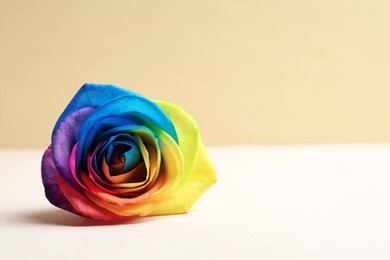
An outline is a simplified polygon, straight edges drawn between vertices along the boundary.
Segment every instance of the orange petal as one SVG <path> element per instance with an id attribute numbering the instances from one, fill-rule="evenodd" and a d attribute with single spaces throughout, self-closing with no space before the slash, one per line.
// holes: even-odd
<path id="1" fill-rule="evenodd" d="M 79 212 L 85 215 L 95 219 L 106 220 L 123 220 L 128 218 L 114 213 L 108 210 L 97 205 L 75 190 L 64 180 L 62 178 L 58 173 L 56 173 L 57 179 L 62 192 L 74 208 Z M 131 216 L 136 216 L 134 214 Z"/>
<path id="2" fill-rule="evenodd" d="M 146 172 L 145 163 L 141 163 L 131 171 L 119 175 L 113 176 L 110 175 L 110 172 L 114 166 L 108 166 L 106 162 L 105 157 L 103 157 L 102 168 L 103 173 L 106 178 L 109 182 L 114 184 L 127 183 L 138 183 L 143 184 L 146 180 Z"/>
<path id="3" fill-rule="evenodd" d="M 113 195 L 108 193 L 96 186 L 96 184 L 89 179 L 86 173 L 82 171 L 80 175 L 83 181 L 91 193 L 92 194 L 96 195 L 99 199 L 91 197 L 93 201 L 97 202 L 97 204 L 105 205 L 104 201 L 105 202 L 121 206 L 135 204 L 139 203 L 148 198 L 157 190 L 161 187 L 162 183 L 162 181 L 161 180 L 158 184 L 156 181 L 156 184 L 148 191 L 138 196 L 131 198 L 124 198 Z M 100 198 L 103 201 L 99 201 Z M 165 178 L 161 178 L 162 180 Z M 105 207 L 107 206 L 102 206 Z"/>

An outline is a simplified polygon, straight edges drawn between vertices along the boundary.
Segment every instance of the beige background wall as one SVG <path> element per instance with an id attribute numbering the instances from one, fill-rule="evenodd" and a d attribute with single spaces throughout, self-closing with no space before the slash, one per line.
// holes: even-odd
<path id="1" fill-rule="evenodd" d="M 0 112 L 1 124 L 0 147 L 20 147 L 43 148 L 49 144 L 51 130 L 57 118 L 73 95 L 84 82 L 111 83 L 134 90 L 150 98 L 170 101 L 183 107 L 197 118 L 206 145 L 246 144 L 364 142 L 390 142 L 390 14 L 390 1 L 355 1 L 339 0 L 317 1 L 302 0 L 292 1 L 273 0 L 253 1 L 209 1 L 2 1 L 0 4 Z"/>

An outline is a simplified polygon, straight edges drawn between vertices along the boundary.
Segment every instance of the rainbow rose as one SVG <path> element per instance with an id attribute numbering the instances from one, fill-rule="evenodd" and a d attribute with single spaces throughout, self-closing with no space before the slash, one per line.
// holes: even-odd
<path id="1" fill-rule="evenodd" d="M 51 144 L 45 152 L 42 161 L 42 179 L 47 199 L 56 206 L 84 217 L 105 220 L 125 220 L 135 216 L 158 215 L 186 213 L 196 201 L 216 180 L 215 171 L 207 155 L 194 119 L 182 109 L 172 104 L 161 101 L 152 101 L 134 92 L 111 85 L 101 84 L 84 84 L 76 94 L 59 118 L 53 131 Z"/>

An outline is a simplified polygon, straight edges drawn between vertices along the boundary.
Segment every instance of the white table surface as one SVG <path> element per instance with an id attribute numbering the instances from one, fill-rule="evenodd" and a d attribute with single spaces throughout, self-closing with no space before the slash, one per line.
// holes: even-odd
<path id="1" fill-rule="evenodd" d="M 40 161 L 43 150 L 0 150 L 1 179 L 0 184 L 0 259 L 227 259 L 390 259 L 390 144 L 356 144 L 352 145 L 283 146 L 241 146 L 208 148 L 209 154 L 217 170 L 218 181 L 194 206 L 189 214 L 140 218 L 132 222 L 120 225 L 108 225 L 103 222 L 84 219 L 56 208 L 45 199 L 40 177 Z"/>

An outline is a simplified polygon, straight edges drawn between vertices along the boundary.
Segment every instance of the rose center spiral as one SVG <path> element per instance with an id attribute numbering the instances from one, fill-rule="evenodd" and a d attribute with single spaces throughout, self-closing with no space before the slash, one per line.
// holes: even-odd
<path id="1" fill-rule="evenodd" d="M 97 154 L 97 159 L 102 162 L 104 160 L 109 168 L 109 176 L 118 176 L 127 173 L 131 171 L 139 165 L 143 160 L 142 154 L 140 150 L 138 142 L 132 135 L 126 134 L 119 134 L 109 138 L 99 146 L 99 151 Z"/>

